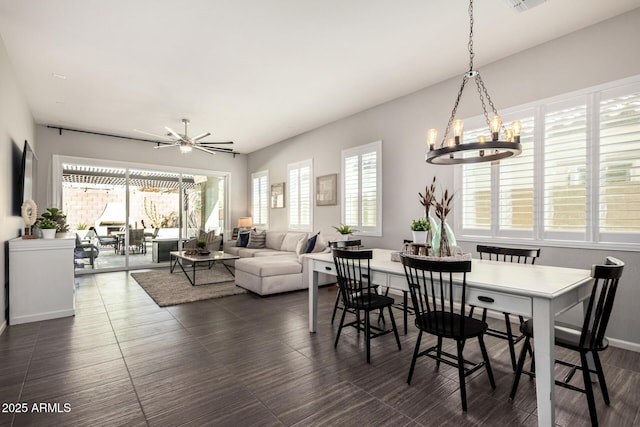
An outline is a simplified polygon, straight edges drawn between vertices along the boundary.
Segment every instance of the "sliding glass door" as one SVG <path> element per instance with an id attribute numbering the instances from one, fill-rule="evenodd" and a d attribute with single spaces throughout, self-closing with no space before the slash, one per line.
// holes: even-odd
<path id="1" fill-rule="evenodd" d="M 204 171 L 190 172 L 118 162 L 108 162 L 59 156 L 54 156 L 55 179 L 53 198 L 61 201 L 52 205 L 63 207 L 71 231 L 77 234 L 78 245 L 85 249 L 89 248 L 97 257 L 82 258 L 80 251 L 76 251 L 76 272 L 80 274 L 93 272 L 164 266 L 168 264 L 170 251 L 180 249 L 184 241 L 190 238 L 197 238 L 201 232 L 215 231 L 218 235 L 223 232 L 227 195 L 228 174 Z"/>

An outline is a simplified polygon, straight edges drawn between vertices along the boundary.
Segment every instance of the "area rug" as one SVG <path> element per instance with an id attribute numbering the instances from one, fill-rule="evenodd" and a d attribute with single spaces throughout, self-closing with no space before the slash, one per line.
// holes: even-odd
<path id="1" fill-rule="evenodd" d="M 246 290 L 235 285 L 234 278 L 224 267 L 216 265 L 210 270 L 197 270 L 196 275 L 196 283 L 207 283 L 209 284 L 192 286 L 179 268 L 170 273 L 168 268 L 156 269 L 151 271 L 130 273 L 131 275 L 155 302 L 162 307 L 209 299 L 220 298 L 227 296 L 246 293 Z"/>

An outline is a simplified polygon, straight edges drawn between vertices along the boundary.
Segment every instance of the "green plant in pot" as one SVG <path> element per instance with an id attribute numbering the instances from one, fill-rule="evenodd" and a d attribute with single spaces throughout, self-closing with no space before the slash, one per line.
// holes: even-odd
<path id="1" fill-rule="evenodd" d="M 205 254 L 209 252 L 207 249 L 207 244 L 205 240 L 197 240 L 196 245 L 197 248 L 199 253 Z"/>
<path id="2" fill-rule="evenodd" d="M 69 232 L 69 227 L 66 223 L 66 215 L 63 211 L 59 209 L 54 207 L 49 207 L 46 211 L 42 213 L 42 219 L 46 219 L 54 221 L 57 225 L 57 232 Z"/>
<path id="3" fill-rule="evenodd" d="M 333 226 L 333 227 L 337 232 L 341 234 L 344 240 L 348 240 L 348 236 L 354 232 L 359 231 L 354 229 L 353 229 L 348 225 L 342 224 L 339 226 Z"/>
<path id="4" fill-rule="evenodd" d="M 42 230 L 43 238 L 48 239 L 55 238 L 55 234 L 57 230 L 58 226 L 57 222 L 49 218 L 42 218 L 37 221 L 35 225 Z"/>
<path id="5" fill-rule="evenodd" d="M 427 240 L 427 235 L 430 228 L 430 222 L 425 218 L 419 218 L 417 219 L 413 219 L 410 227 L 412 231 L 414 243 L 425 244 Z"/>

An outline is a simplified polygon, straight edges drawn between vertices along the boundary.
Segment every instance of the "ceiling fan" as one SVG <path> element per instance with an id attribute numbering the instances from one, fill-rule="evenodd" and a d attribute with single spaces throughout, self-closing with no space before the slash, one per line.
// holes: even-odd
<path id="1" fill-rule="evenodd" d="M 187 153 L 191 152 L 193 148 L 212 154 L 216 154 L 216 152 L 224 152 L 233 153 L 233 150 L 229 148 L 218 147 L 218 145 L 233 144 L 233 141 L 221 142 L 205 142 L 201 140 L 211 135 L 209 132 L 193 137 L 188 136 L 187 128 L 190 122 L 189 119 L 182 119 L 182 123 L 184 124 L 184 134 L 179 134 L 165 125 L 165 129 L 169 132 L 166 136 L 154 134 L 136 129 L 135 131 L 162 139 L 165 141 L 153 141 L 157 144 L 155 148 L 179 147 L 182 153 Z"/>

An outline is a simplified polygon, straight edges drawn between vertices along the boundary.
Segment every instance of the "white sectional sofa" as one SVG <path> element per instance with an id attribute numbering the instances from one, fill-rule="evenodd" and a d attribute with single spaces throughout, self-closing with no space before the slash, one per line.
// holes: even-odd
<path id="1" fill-rule="evenodd" d="M 236 285 L 263 296 L 278 293 L 308 288 L 308 277 L 307 260 L 305 254 L 310 237 L 316 235 L 298 232 L 276 231 L 268 230 L 264 231 L 252 232 L 247 247 L 237 247 L 237 241 L 226 241 L 223 246 L 224 252 L 241 257 L 235 263 L 235 279 Z M 312 253 L 328 252 L 328 240 L 318 235 Z M 335 276 L 321 274 L 319 280 L 320 285 L 335 283 Z M 255 234 L 267 233 L 261 237 Z"/>

